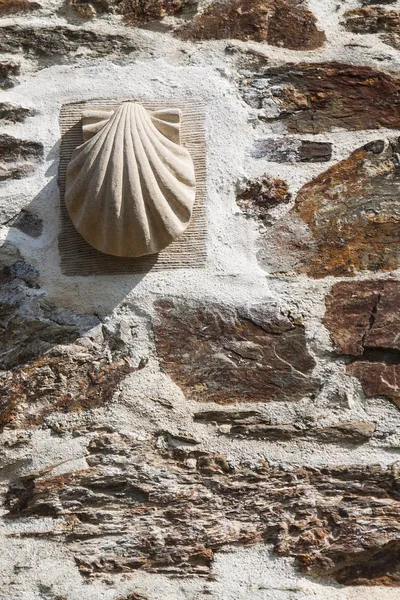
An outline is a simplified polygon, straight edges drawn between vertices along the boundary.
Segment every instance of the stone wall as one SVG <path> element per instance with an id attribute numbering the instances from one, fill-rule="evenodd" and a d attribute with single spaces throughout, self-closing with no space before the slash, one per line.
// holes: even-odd
<path id="1" fill-rule="evenodd" d="M 47 0 L 0 0 L 0 411 L 1 443 L 0 600 L 326 600 L 397 600 L 400 586 L 400 203 L 400 1 L 390 0 Z M 205 103 L 207 179 L 207 259 L 205 268 L 164 269 L 135 274 L 68 276 L 63 273 L 59 252 L 60 200 L 57 178 L 60 152 L 59 114 L 63 104 L 91 100 L 179 101 L 185 98 Z"/>

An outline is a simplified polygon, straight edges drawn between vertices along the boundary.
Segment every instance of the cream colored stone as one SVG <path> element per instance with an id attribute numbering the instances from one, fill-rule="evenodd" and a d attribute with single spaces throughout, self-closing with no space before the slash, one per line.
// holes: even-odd
<path id="1" fill-rule="evenodd" d="M 122 257 L 136 257 L 156 253 L 163 249 L 184 232 L 189 223 L 195 199 L 195 177 L 193 161 L 188 151 L 180 145 L 181 110 L 170 109 L 148 112 L 142 105 L 132 102 L 125 102 L 115 112 L 110 110 L 86 110 L 83 116 L 83 133 L 84 143 L 75 149 L 67 170 L 65 202 L 70 216 L 76 228 L 89 244 L 101 252 Z"/>

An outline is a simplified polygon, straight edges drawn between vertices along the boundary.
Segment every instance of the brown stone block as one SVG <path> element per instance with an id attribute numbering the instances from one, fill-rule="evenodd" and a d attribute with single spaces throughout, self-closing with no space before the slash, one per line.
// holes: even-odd
<path id="1" fill-rule="evenodd" d="M 332 150 L 332 144 L 328 142 L 318 142 L 311 140 L 302 140 L 294 138 L 283 137 L 279 138 L 268 138 L 256 140 L 255 144 L 251 151 L 251 155 L 256 158 L 264 158 L 272 162 L 286 163 L 305 162 L 325 162 L 331 160 Z"/>
<path id="2" fill-rule="evenodd" d="M 5 427 L 34 427 L 42 424 L 46 417 L 56 412 L 80 412 L 102 406 L 111 400 L 121 381 L 130 373 L 143 367 L 146 363 L 141 361 L 139 366 L 133 365 L 130 355 L 129 344 L 124 341 L 126 336 L 121 324 L 118 331 L 109 332 L 101 326 L 97 318 L 64 312 L 47 303 L 41 295 L 30 295 L 30 287 L 38 287 L 36 282 L 39 272 L 19 260 L 11 268 L 0 271 L 0 410 L 0 431 Z M 91 334 L 87 332 L 100 325 L 100 330 Z"/>
<path id="3" fill-rule="evenodd" d="M 330 275 L 337 276 L 352 276 L 361 271 L 379 272 L 393 270 L 399 266 L 400 250 L 399 226 L 400 222 L 400 173 L 397 150 L 398 142 L 389 143 L 379 140 L 356 150 L 347 158 L 334 165 L 299 190 L 293 209 L 273 228 L 263 233 L 261 240 L 260 260 L 265 267 L 273 272 L 300 272 L 316 279 Z"/>
<path id="4" fill-rule="evenodd" d="M 392 280 L 363 280 L 365 281 L 343 282 L 335 284 L 326 299 L 326 314 L 323 322 L 329 330 L 338 353 L 355 357 L 347 367 L 347 373 L 359 378 L 367 396 L 384 395 L 400 406 L 400 321 L 400 281 Z"/>
<path id="5" fill-rule="evenodd" d="M 210 576 L 214 554 L 227 544 L 239 545 L 270 543 L 278 555 L 296 558 L 296 567 L 310 575 L 348 585 L 382 585 L 390 587 L 400 586 L 400 482 L 398 466 L 360 466 L 354 465 L 318 468 L 296 467 L 289 469 L 269 466 L 265 461 L 230 464 L 227 456 L 171 446 L 158 450 L 152 442 L 138 444 L 138 440 L 111 431 L 106 433 L 93 431 L 87 450 L 88 469 L 54 476 L 48 471 L 29 474 L 10 486 L 6 498 L 7 516 L 12 522 L 22 517 L 29 536 L 49 539 L 62 545 L 74 557 L 83 576 L 103 576 L 108 573 L 128 573 L 137 570 L 180 576 Z M 42 517 L 52 517 L 46 530 L 41 525 Z"/>
<path id="6" fill-rule="evenodd" d="M 194 420 L 198 422 L 209 423 L 216 425 L 220 433 L 233 437 L 281 441 L 298 439 L 311 440 L 317 440 L 323 443 L 337 443 L 360 444 L 367 442 L 373 435 L 376 427 L 371 423 L 360 421 L 346 421 L 320 427 L 317 423 L 302 422 L 299 418 L 295 423 L 272 424 L 264 415 L 257 411 L 242 411 L 225 409 L 221 410 L 202 411 L 194 415 Z"/>
<path id="7" fill-rule="evenodd" d="M 210 401 L 222 404 L 237 402 L 266 402 L 274 400 L 296 401 L 307 395 L 313 395 L 319 388 L 319 382 L 310 376 L 315 363 L 307 350 L 304 328 L 293 323 L 286 317 L 266 307 L 233 310 L 214 304 L 205 305 L 184 303 L 172 301 L 159 301 L 156 306 L 158 315 L 154 328 L 157 353 L 164 369 L 189 398 L 201 401 Z"/>
<path id="8" fill-rule="evenodd" d="M 0 17 L 16 14 L 23 12 L 30 12 L 37 9 L 42 8 L 40 4 L 36 2 L 30 2 L 26 0 L 0 0 Z"/>
<path id="9" fill-rule="evenodd" d="M 337 128 L 349 130 L 375 129 L 381 127 L 400 128 L 400 84 L 398 79 L 366 66 L 349 65 L 333 62 L 331 63 L 298 63 L 265 69 L 244 78 L 240 87 L 242 95 L 247 102 L 260 110 L 260 118 L 268 120 L 282 120 L 290 133 L 298 134 L 327 132 Z"/>
<path id="10" fill-rule="evenodd" d="M 10 103 L 6 102 L 0 102 L 0 122 L 3 121 L 7 123 L 12 123 L 23 122 L 27 117 L 32 116 L 37 113 L 32 109 L 25 108 L 21 106 L 15 106 Z"/>
<path id="11" fill-rule="evenodd" d="M 60 25 L 42 26 L 38 27 L 17 25 L 8 25 L 1 28 L 0 52 L 9 53 L 21 53 L 28 58 L 47 59 L 56 56 L 63 56 L 63 59 L 71 59 L 84 47 L 90 57 L 111 57 L 127 55 L 136 49 L 136 44 L 128 37 L 120 35 L 106 34 L 83 28 L 75 29 Z"/>
<path id="12" fill-rule="evenodd" d="M 310 50 L 322 46 L 326 39 L 324 32 L 317 28 L 315 16 L 306 7 L 306 2 L 302 0 L 236 0 L 232 1 L 223 0 L 214 2 L 209 5 L 191 21 L 181 27 L 176 31 L 176 35 L 185 40 L 194 41 L 217 39 L 228 39 L 253 40 L 296 50 Z"/>
<path id="13" fill-rule="evenodd" d="M 122 15 L 124 20 L 131 25 L 139 26 L 152 21 L 158 21 L 168 15 L 172 15 L 178 12 L 187 4 L 195 4 L 190 0 L 92 0 L 88 3 L 87 0 L 68 0 L 67 5 L 72 9 L 84 17 L 92 17 L 106 13 L 118 15 Z"/>
<path id="14" fill-rule="evenodd" d="M 244 214 L 249 217 L 253 217 L 263 222 L 267 222 L 269 218 L 269 213 L 270 209 L 281 204 L 288 204 L 291 200 L 292 196 L 288 189 L 288 185 L 284 180 L 277 178 L 262 177 L 258 180 L 248 181 L 238 190 L 236 200 L 238 205 Z"/>

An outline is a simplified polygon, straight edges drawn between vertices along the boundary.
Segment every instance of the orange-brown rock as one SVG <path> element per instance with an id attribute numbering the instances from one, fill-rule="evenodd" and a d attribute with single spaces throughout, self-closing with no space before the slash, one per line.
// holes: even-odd
<path id="1" fill-rule="evenodd" d="M 397 49 L 400 49 L 400 10 L 388 10 L 381 6 L 371 6 L 347 11 L 344 15 L 346 19 L 345 23 L 346 29 L 352 32 L 364 34 L 369 33 L 381 33 L 380 38 L 381 40 Z"/>
<path id="2" fill-rule="evenodd" d="M 354 357 L 347 367 L 347 373 L 360 379 L 365 393 L 369 396 L 387 396 L 400 407 L 400 317 L 400 281 L 390 280 L 366 280 L 350 282 L 341 282 L 334 285 L 326 300 L 326 312 L 324 323 L 329 330 L 338 353 Z"/>
<path id="3" fill-rule="evenodd" d="M 85 456 L 90 468 L 56 476 L 49 471 L 27 475 L 9 487 L 7 499 L 9 530 L 15 519 L 23 518 L 29 537 L 46 537 L 66 548 L 74 556 L 82 575 L 90 576 L 139 570 L 177 575 L 210 575 L 214 553 L 228 544 L 241 545 L 269 543 L 279 555 L 295 558 L 297 567 L 310 575 L 349 585 L 371 585 L 400 586 L 400 476 L 397 462 L 391 466 L 348 466 L 282 469 L 257 460 L 232 466 L 225 455 L 200 452 L 190 447 L 175 449 L 172 444 L 161 449 L 154 442 L 138 442 L 137 436 L 121 435 L 109 428 L 108 432 L 92 432 Z M 50 516 L 45 532 L 39 520 Z M 19 527 L 16 536 L 24 535 Z"/>
<path id="4" fill-rule="evenodd" d="M 40 425 L 47 416 L 55 412 L 69 412 L 89 410 L 103 405 L 110 401 L 120 382 L 134 370 L 127 357 L 110 362 L 105 347 L 95 348 L 90 352 L 78 343 L 66 347 L 58 346 L 31 363 L 7 373 L 0 378 L 0 429 L 7 425 L 15 427 Z"/>
<path id="5" fill-rule="evenodd" d="M 325 132 L 338 128 L 349 130 L 375 129 L 380 127 L 393 128 L 400 128 L 400 82 L 396 78 L 366 66 L 350 65 L 332 62 L 333 63 L 299 63 L 264 69 L 242 79 L 240 90 L 245 100 L 253 107 L 259 109 L 259 118 L 266 120 L 282 120 L 288 132 L 296 134 Z"/>
<path id="6" fill-rule="evenodd" d="M 283 180 L 279 178 L 262 177 L 258 180 L 248 181 L 238 191 L 236 200 L 239 207 L 246 216 L 254 217 L 263 221 L 267 220 L 270 209 L 281 204 L 288 204 L 291 200 L 291 193 L 289 192 L 287 183 Z"/>
<path id="7" fill-rule="evenodd" d="M 306 2 L 302 0 L 217 0 L 209 5 L 192 20 L 178 29 L 175 33 L 182 39 L 195 41 L 217 39 L 228 39 L 253 40 L 296 50 L 305 50 L 314 49 L 322 46 L 326 38 L 324 32 L 318 29 L 314 15 L 306 7 Z"/>
<path id="8" fill-rule="evenodd" d="M 295 324 L 286 316 L 267 306 L 244 307 L 234 310 L 211 303 L 204 305 L 165 300 L 157 303 L 158 316 L 154 329 L 157 352 L 162 366 L 188 397 L 195 400 L 216 402 L 222 404 L 237 402 L 267 402 L 273 400 L 284 400 L 295 401 L 316 392 L 320 383 L 311 376 L 314 362 L 307 349 L 303 327 Z"/>
<path id="9" fill-rule="evenodd" d="M 347 159 L 336 164 L 300 189 L 293 208 L 273 229 L 265 232 L 262 237 L 260 259 L 267 269 L 273 272 L 301 272 L 315 278 L 329 276 L 352 276 L 359 272 L 391 271 L 399 266 L 400 248 L 399 228 L 400 224 L 400 185 L 397 141 L 389 143 L 380 139 L 354 151 Z"/>

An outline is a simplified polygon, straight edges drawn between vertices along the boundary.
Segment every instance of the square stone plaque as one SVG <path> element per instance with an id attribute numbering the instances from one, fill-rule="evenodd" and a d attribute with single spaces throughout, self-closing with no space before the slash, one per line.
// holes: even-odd
<path id="1" fill-rule="evenodd" d="M 204 118 L 204 104 L 194 100 L 174 100 L 150 103 L 141 101 L 135 98 L 124 99 L 140 102 L 147 110 L 156 110 L 166 108 L 177 108 L 182 109 L 181 142 L 189 151 L 194 162 L 196 179 L 196 198 L 191 221 L 186 231 L 176 240 L 160 253 L 136 258 L 122 258 L 101 253 L 87 243 L 75 228 L 68 214 L 64 198 L 65 192 L 66 170 L 74 149 L 83 142 L 81 117 L 83 110 L 89 108 L 116 109 L 123 101 L 107 100 L 93 100 L 85 102 L 62 105 L 60 115 L 61 142 L 59 172 L 61 228 L 59 239 L 59 248 L 61 259 L 61 268 L 63 273 L 70 276 L 87 275 L 142 273 L 151 270 L 186 268 L 200 268 L 205 266 L 206 254 L 206 234 L 204 205 L 205 199 L 206 181 Z"/>

